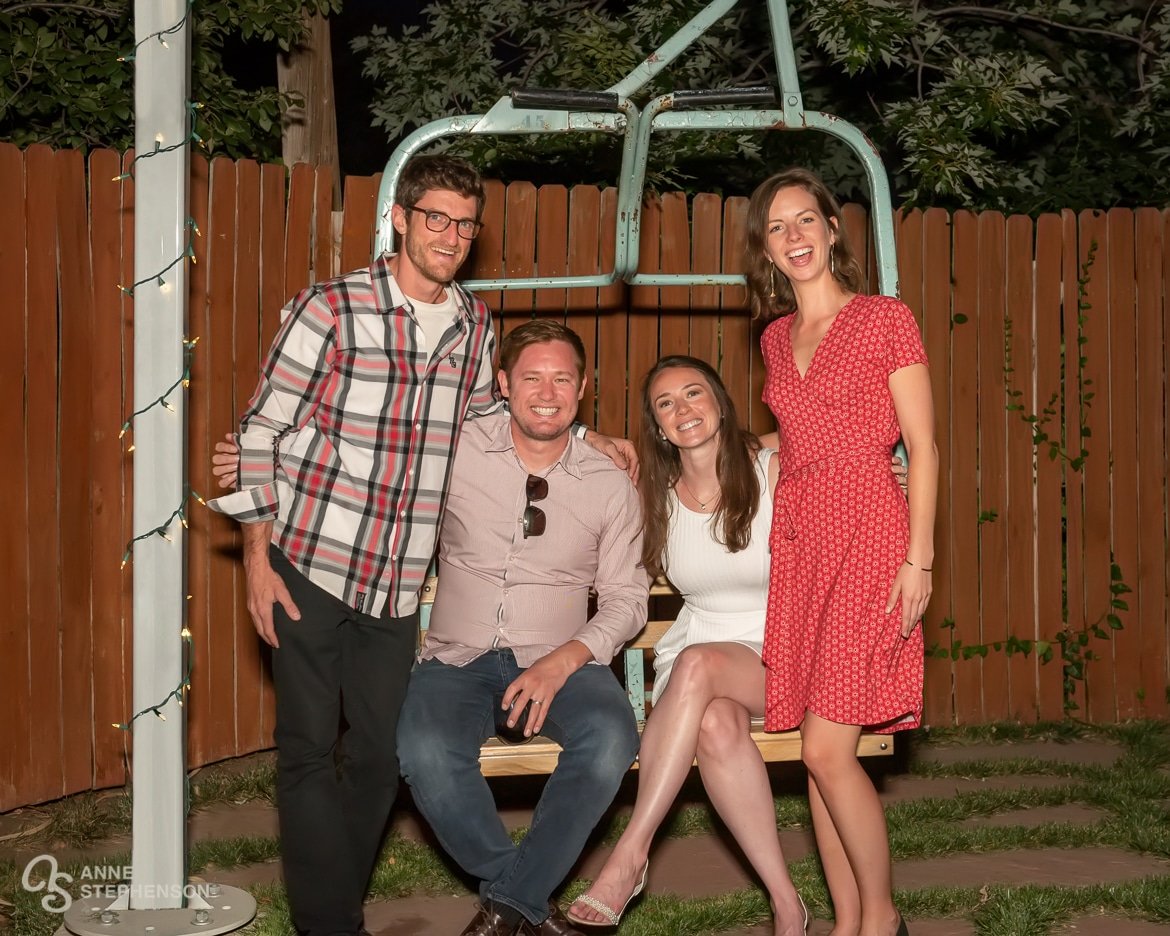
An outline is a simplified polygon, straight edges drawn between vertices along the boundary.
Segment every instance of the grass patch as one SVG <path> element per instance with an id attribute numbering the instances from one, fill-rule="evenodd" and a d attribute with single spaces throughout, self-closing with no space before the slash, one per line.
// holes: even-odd
<path id="1" fill-rule="evenodd" d="M 62 925 L 62 914 L 45 909 L 42 902 L 48 894 L 43 885 L 47 866 L 43 863 L 37 866 L 30 878 L 33 884 L 42 883 L 41 891 L 29 891 L 24 888 L 22 879 L 25 868 L 8 859 L 0 860 L 0 931 L 10 931 L 18 936 L 53 936 Z M 74 883 L 59 882 L 64 889 L 74 895 L 81 895 L 80 885 L 88 882 L 83 876 L 83 868 L 92 868 L 96 863 L 106 867 L 122 868 L 130 864 L 130 856 L 124 853 L 105 856 L 98 862 L 71 862 L 60 865 L 59 871 L 72 876 Z M 57 906 L 57 897 L 50 905 Z"/>
<path id="2" fill-rule="evenodd" d="M 1170 762 L 1170 722 L 1149 719 L 1126 722 L 1114 725 L 1101 726 L 1099 730 L 1105 736 L 1121 742 L 1128 747 L 1131 754 L 1155 754 L 1160 764 Z"/>
<path id="3" fill-rule="evenodd" d="M 56 801 L 41 808 L 48 814 L 49 824 L 38 835 L 51 842 L 60 842 L 72 847 L 79 848 L 117 834 L 129 832 L 132 803 L 130 793 L 126 790 L 79 794 Z"/>
<path id="4" fill-rule="evenodd" d="M 909 766 L 909 772 L 916 776 L 927 778 L 984 778 L 1002 776 L 1052 776 L 1076 778 L 1085 777 L 1095 767 L 1030 757 L 1005 759 L 980 759 L 950 763 L 942 763 L 915 761 Z"/>
<path id="5" fill-rule="evenodd" d="M 417 893 L 452 893 L 465 894 L 469 891 L 454 874 L 441 856 L 427 845 L 404 838 L 395 834 L 389 838 L 380 855 L 373 874 L 370 890 L 370 897 L 382 899 L 394 899 Z"/>
<path id="6" fill-rule="evenodd" d="M 247 865 L 273 861 L 280 857 L 279 841 L 276 837 L 245 836 L 236 838 L 197 842 L 188 847 L 190 873 L 200 874 L 218 869 L 224 870 Z"/>
<path id="7" fill-rule="evenodd" d="M 618 932 L 623 936 L 700 936 L 732 929 L 753 926 L 770 919 L 770 909 L 766 897 L 759 890 L 743 890 L 713 898 L 701 899 L 683 899 L 660 895 L 650 895 L 642 899 L 624 918 Z"/>
<path id="8" fill-rule="evenodd" d="M 284 888 L 279 885 L 258 885 L 248 889 L 257 901 L 257 913 L 252 923 L 236 932 L 245 936 L 286 936 L 295 932 L 291 920 L 291 916 Z"/>
<path id="9" fill-rule="evenodd" d="M 892 828 L 908 826 L 919 823 L 944 822 L 959 822 L 967 819 L 1011 811 L 1046 806 L 1055 806 L 1077 801 L 1087 801 L 1088 793 L 1081 784 L 1060 786 L 1062 787 L 971 791 L 958 793 L 951 797 L 932 797 L 895 803 L 886 809 L 887 823 Z"/>
<path id="10" fill-rule="evenodd" d="M 1144 879 L 1119 885 L 1098 885 L 1076 888 L 1042 887 L 1036 886 L 987 888 L 970 915 L 979 936 L 997 936 L 1001 934 L 1017 934 L 1021 936 L 1046 936 L 1054 926 L 1074 916 L 1102 911 L 1120 916 L 1133 917 L 1156 923 L 1170 922 L 1170 877 Z"/>
<path id="11" fill-rule="evenodd" d="M 1089 825 L 1054 823 L 1032 828 L 1017 826 L 968 828 L 957 828 L 943 824 L 934 824 L 890 831 L 890 851 L 895 860 L 941 857 L 957 853 L 983 853 L 1016 849 L 1059 848 L 1077 848 L 1101 846 L 1125 847 L 1125 840 L 1109 824 Z"/>
<path id="12" fill-rule="evenodd" d="M 242 803 L 258 800 L 274 802 L 276 778 L 275 762 L 259 764 L 243 772 L 218 767 L 206 768 L 197 772 L 189 779 L 190 799 L 192 808 L 201 807 L 221 802 Z"/>
<path id="13" fill-rule="evenodd" d="M 43 911 L 40 902 L 44 893 L 30 893 L 22 888 L 20 879 L 24 868 L 19 868 L 13 861 L 0 861 L 0 897 L 4 901 L 0 908 L 0 929 L 24 936 L 51 936 L 60 925 L 60 916 Z"/>
<path id="14" fill-rule="evenodd" d="M 713 833 L 719 820 L 713 808 L 707 805 L 694 805 L 675 810 L 670 813 L 659 834 L 662 838 L 682 838 Z M 775 797 L 775 812 L 778 829 L 799 829 L 809 826 L 811 820 L 807 798 L 795 796 Z M 623 815 L 614 818 L 603 834 L 599 844 L 609 847 L 615 844 L 628 825 L 629 816 Z"/>
<path id="15" fill-rule="evenodd" d="M 920 729 L 914 733 L 915 739 L 929 743 L 946 743 L 973 744 L 993 742 L 1054 741 L 1060 743 L 1070 743 L 1094 736 L 1100 731 L 1097 727 L 1073 720 L 1041 722 L 1029 724 L 1014 722 L 998 722 L 985 725 L 956 727 L 933 727 Z"/>

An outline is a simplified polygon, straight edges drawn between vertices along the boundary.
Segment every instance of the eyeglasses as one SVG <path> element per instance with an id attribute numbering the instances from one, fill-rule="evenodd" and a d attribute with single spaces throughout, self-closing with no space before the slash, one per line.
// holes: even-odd
<path id="1" fill-rule="evenodd" d="M 543 535 L 546 528 L 546 515 L 540 508 L 533 506 L 533 503 L 544 499 L 548 496 L 549 489 L 547 480 L 543 477 L 529 474 L 526 483 L 526 505 L 522 519 L 524 538 Z"/>
<path id="2" fill-rule="evenodd" d="M 425 224 L 428 230 L 437 233 L 445 232 L 451 224 L 455 223 L 458 236 L 467 240 L 473 240 L 480 232 L 483 226 L 481 222 L 470 219 L 455 219 L 443 212 L 411 206 L 409 210 L 423 214 L 425 218 Z"/>

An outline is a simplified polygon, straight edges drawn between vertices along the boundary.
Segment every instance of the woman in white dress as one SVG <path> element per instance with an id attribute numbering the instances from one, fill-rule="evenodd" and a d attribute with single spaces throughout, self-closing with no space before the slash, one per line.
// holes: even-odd
<path id="1" fill-rule="evenodd" d="M 769 575 L 768 539 L 778 464 L 775 453 L 739 425 L 733 404 L 717 373 L 705 362 L 685 355 L 662 358 L 648 373 L 642 388 L 641 471 L 640 491 L 644 516 L 643 561 L 651 575 L 664 573 L 684 598 L 684 609 L 656 647 L 653 710 L 646 724 L 639 756 L 639 789 L 631 821 L 591 888 L 569 908 L 568 917 L 579 926 L 615 926 L 629 901 L 643 889 L 651 842 L 695 760 L 711 802 L 739 844 L 767 890 L 773 911 L 775 936 L 797 936 L 805 931 L 808 915 L 790 879 L 777 832 L 773 799 L 765 765 L 750 735 L 750 718 L 763 714 L 765 677 L 761 654 Z"/>

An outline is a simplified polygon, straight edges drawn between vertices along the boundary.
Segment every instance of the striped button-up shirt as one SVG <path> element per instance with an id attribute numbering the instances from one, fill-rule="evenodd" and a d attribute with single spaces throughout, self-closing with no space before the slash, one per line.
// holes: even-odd
<path id="1" fill-rule="evenodd" d="M 421 656 L 460 666 L 494 648 L 511 648 L 520 667 L 527 667 L 572 639 L 586 645 L 597 662 L 608 664 L 620 648 L 646 625 L 648 578 L 641 562 L 641 514 L 637 494 L 629 478 L 606 457 L 577 438 L 570 438 L 562 457 L 542 473 L 548 483 L 548 496 L 534 505 L 546 514 L 545 533 L 524 538 L 522 520 L 528 469 L 520 462 L 512 437 L 510 415 L 502 412 L 467 424 L 456 456 L 440 544 L 438 590 Z M 590 589 L 597 593 L 596 614 L 588 616 Z"/>
<path id="2" fill-rule="evenodd" d="M 487 305 L 453 283 L 451 287 L 459 311 L 431 354 L 408 300 L 394 280 L 384 255 L 370 267 L 306 288 L 284 308 L 282 325 L 264 364 L 257 389 L 240 423 L 239 491 L 210 502 L 213 508 L 245 522 L 275 520 L 273 542 L 310 581 L 365 614 L 402 616 L 412 613 L 435 547 L 456 441 L 465 417 L 498 409 L 493 370 L 494 337 Z"/>

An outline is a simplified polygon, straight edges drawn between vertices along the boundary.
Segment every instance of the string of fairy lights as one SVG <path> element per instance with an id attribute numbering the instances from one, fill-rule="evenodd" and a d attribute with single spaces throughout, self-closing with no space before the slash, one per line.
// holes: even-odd
<path id="1" fill-rule="evenodd" d="M 188 101 L 187 106 L 189 114 L 189 125 L 188 136 L 183 140 L 176 143 L 164 146 L 162 134 L 157 134 L 154 143 L 154 148 L 150 151 L 135 155 L 126 170 L 111 179 L 116 182 L 134 178 L 134 167 L 137 162 L 185 148 L 188 144 L 194 143 L 203 147 L 204 141 L 196 128 L 197 112 L 205 106 L 200 102 Z"/>
<path id="2" fill-rule="evenodd" d="M 191 631 L 184 625 L 179 633 L 183 643 L 183 671 L 177 685 L 160 700 L 136 712 L 125 721 L 112 723 L 115 729 L 129 732 L 139 718 L 150 714 L 166 722 L 164 709 L 173 698 L 181 708 L 186 694 L 190 690 L 193 661 L 193 643 Z M 175 143 L 167 144 L 163 134 L 156 134 L 153 149 L 143 153 L 136 153 L 124 171 L 111 180 L 117 184 L 135 179 L 134 168 L 141 161 L 184 150 L 192 144 L 204 145 L 203 137 L 197 131 L 198 112 L 204 107 L 200 102 L 187 101 L 187 135 Z M 132 412 L 122 425 L 119 440 L 133 430 L 135 419 L 157 407 L 177 414 L 171 397 L 189 388 L 193 356 L 199 337 L 183 337 L 182 371 L 176 380 L 154 399 Z M 160 270 L 126 285 L 119 282 L 117 286 L 121 294 L 132 298 L 138 288 L 152 284 L 165 294 L 172 288 L 165 276 L 185 261 L 196 262 L 193 238 L 202 236 L 194 218 L 188 217 L 185 224 L 188 233 L 186 245 L 176 258 Z M 205 503 L 202 497 L 188 486 L 184 490 L 179 503 L 165 520 L 151 529 L 135 535 L 127 542 L 121 561 L 122 570 L 132 561 L 135 544 L 156 536 L 173 543 L 171 528 L 177 520 L 185 530 L 188 526 L 187 505 L 192 498 L 201 504 Z M 172 25 L 150 34 L 136 43 L 131 50 L 118 58 L 118 62 L 131 63 L 136 59 L 139 50 L 145 43 L 157 40 L 164 49 L 171 49 L 166 37 L 175 36 L 190 25 L 194 0 L 188 0 L 182 17 Z M 132 452 L 136 446 L 130 443 L 126 452 Z"/>
<path id="3" fill-rule="evenodd" d="M 167 719 L 163 709 L 173 697 L 181 708 L 184 703 L 184 698 L 191 685 L 190 680 L 193 666 L 192 637 L 191 632 L 185 625 L 180 632 L 180 636 L 184 643 L 184 670 L 182 678 L 177 686 L 173 689 L 160 701 L 137 712 L 125 722 L 119 723 L 112 723 L 112 727 L 124 731 L 129 731 L 134 722 L 139 718 L 151 713 L 164 723 Z"/>
<path id="4" fill-rule="evenodd" d="M 163 48 L 169 49 L 169 45 L 166 40 L 166 36 L 178 34 L 188 23 L 195 0 L 188 0 L 183 16 L 176 23 L 169 27 L 155 32 L 148 35 L 134 45 L 131 51 L 117 58 L 117 62 L 129 63 L 135 60 L 138 50 L 145 43 L 157 39 Z"/>
<path id="5" fill-rule="evenodd" d="M 117 287 L 123 294 L 132 297 L 136 288 L 153 281 L 162 291 L 167 292 L 169 284 L 164 280 L 164 275 L 186 260 L 190 260 L 193 265 L 197 263 L 194 247 L 194 236 L 203 236 L 193 218 L 188 218 L 185 223 L 186 227 L 192 232 L 182 253 L 161 270 L 156 273 L 134 282 L 127 286 L 119 283 Z M 129 177 L 122 175 L 119 179 Z"/>

